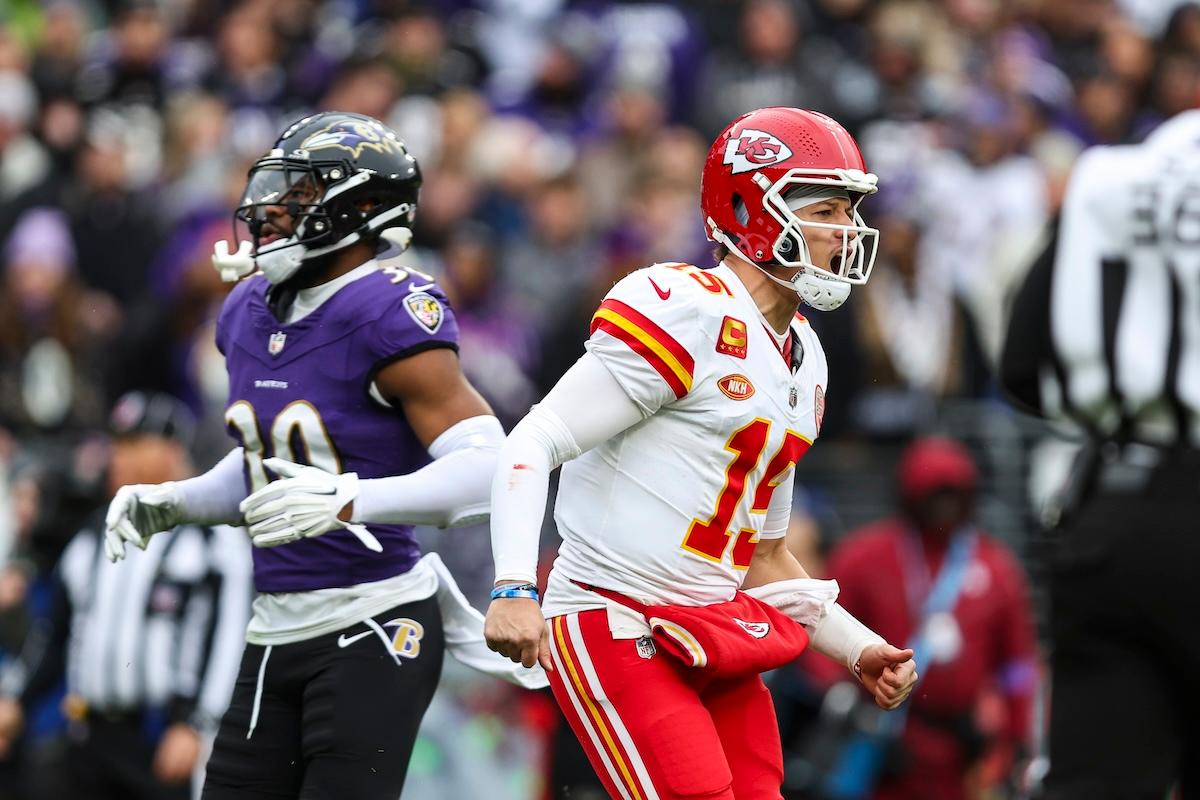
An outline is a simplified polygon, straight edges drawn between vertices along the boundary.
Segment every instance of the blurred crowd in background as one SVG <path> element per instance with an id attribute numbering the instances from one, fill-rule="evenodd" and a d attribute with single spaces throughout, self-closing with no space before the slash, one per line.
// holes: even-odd
<path id="1" fill-rule="evenodd" d="M 862 212 L 883 233 L 872 282 L 837 313 L 810 315 L 829 357 L 829 402 L 820 444 L 802 465 L 795 545 L 818 573 L 824 552 L 847 530 L 896 510 L 891 473 L 899 448 L 913 434 L 940 431 L 964 440 L 980 463 L 979 519 L 1028 563 L 1042 484 L 1036 444 L 1041 434 L 1005 407 L 993 380 L 1009 295 L 1045 242 L 1074 159 L 1087 145 L 1138 141 L 1165 118 L 1200 101 L 1200 4 L 1160 0 L 701 0 L 679 3 L 529 0 L 1 0 L 0 9 L 0 481 L 0 615 L 36 614 L 37 587 L 83 519 L 105 503 L 106 419 L 112 400 L 131 389 L 163 391 L 182 399 L 201 421 L 193 455 L 205 469 L 231 447 L 222 427 L 226 380 L 211 328 L 226 292 L 209 260 L 214 241 L 228 238 L 247 170 L 285 124 L 316 108 L 368 113 L 397 129 L 425 172 L 412 251 L 398 258 L 439 276 L 459 317 L 463 369 L 507 426 L 517 421 L 581 352 L 591 313 L 616 278 L 656 260 L 712 264 L 698 209 L 698 179 L 708 144 L 735 115 L 764 105 L 790 105 L 828 112 L 854 132 L 882 188 Z M 476 798 L 471 782 L 485 780 L 490 797 L 561 797 L 570 755 L 556 759 L 551 707 L 465 676 L 447 683 L 410 774 L 414 797 Z M 486 529 L 428 534 L 474 600 L 482 606 L 492 575 Z M 1023 767 L 1014 758 L 987 783 L 992 797 L 1009 796 Z M 521 744 L 511 736 L 515 717 L 530 734 Z M 1031 730 L 1022 753 L 1037 752 Z"/>

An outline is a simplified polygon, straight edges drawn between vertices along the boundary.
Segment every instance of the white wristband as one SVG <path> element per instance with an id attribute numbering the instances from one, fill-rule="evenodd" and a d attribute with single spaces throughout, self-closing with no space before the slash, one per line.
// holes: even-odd
<path id="1" fill-rule="evenodd" d="M 834 604 L 830 612 L 810 632 L 810 642 L 815 650 L 826 656 L 842 663 L 853 672 L 864 649 L 871 645 L 884 643 L 884 639 L 859 621 L 838 604 Z"/>

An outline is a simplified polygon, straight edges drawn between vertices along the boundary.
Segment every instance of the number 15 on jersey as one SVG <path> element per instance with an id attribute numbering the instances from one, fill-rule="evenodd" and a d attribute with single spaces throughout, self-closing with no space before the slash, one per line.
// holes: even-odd
<path id="1" fill-rule="evenodd" d="M 747 489 L 747 476 L 756 469 L 765 450 L 771 423 L 767 419 L 758 418 L 734 432 L 724 446 L 734 456 L 725 471 L 725 481 L 716 501 L 716 508 L 706 520 L 694 518 L 681 545 L 683 549 L 712 561 L 721 562 L 732 538 L 734 542 L 731 560 L 736 569 L 748 569 L 754 550 L 757 532 L 752 529 L 730 530 L 734 515 Z M 811 445 L 811 441 L 794 431 L 788 430 L 780 447 L 771 458 L 761 481 L 755 489 L 750 513 L 765 513 L 776 487 Z"/>

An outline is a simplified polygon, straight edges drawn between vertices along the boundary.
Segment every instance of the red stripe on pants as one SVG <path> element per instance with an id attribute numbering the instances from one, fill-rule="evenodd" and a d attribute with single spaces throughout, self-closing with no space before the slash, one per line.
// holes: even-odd
<path id="1" fill-rule="evenodd" d="M 759 676 L 728 680 L 708 679 L 661 651 L 649 659 L 639 656 L 636 640 L 614 640 L 609 632 L 606 611 L 597 610 L 551 618 L 550 628 L 555 669 L 549 676 L 554 696 L 610 795 L 615 798 L 670 800 L 701 797 L 713 800 L 779 800 L 783 775 L 781 746 L 771 698 Z"/>

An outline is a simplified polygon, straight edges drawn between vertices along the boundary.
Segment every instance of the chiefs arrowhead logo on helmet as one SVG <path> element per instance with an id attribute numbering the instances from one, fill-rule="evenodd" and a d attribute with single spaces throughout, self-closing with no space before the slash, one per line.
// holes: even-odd
<path id="1" fill-rule="evenodd" d="M 760 130 L 744 129 L 738 138 L 731 138 L 726 144 L 724 163 L 731 166 L 731 174 L 738 174 L 782 162 L 792 156 L 792 150 L 778 138 L 771 134 Z"/>
<path id="2" fill-rule="evenodd" d="M 859 212 L 860 201 L 877 190 L 878 177 L 868 172 L 856 141 L 842 125 L 820 112 L 784 107 L 772 107 L 755 110 L 736 118 L 717 136 L 709 150 L 701 178 L 701 209 L 708 237 L 755 264 L 796 268 L 789 282 L 799 297 L 815 309 L 828 310 L 839 306 L 854 285 L 866 283 L 878 251 L 879 231 L 867 225 Z M 793 209 L 792 200 L 827 193 L 831 199 L 849 200 L 849 206 L 838 209 L 848 218 L 838 222 L 823 222 L 805 215 L 803 204 Z M 814 259 L 810 238 L 825 242 L 823 251 Z M 830 248 L 832 234 L 840 234 L 841 248 Z"/>

